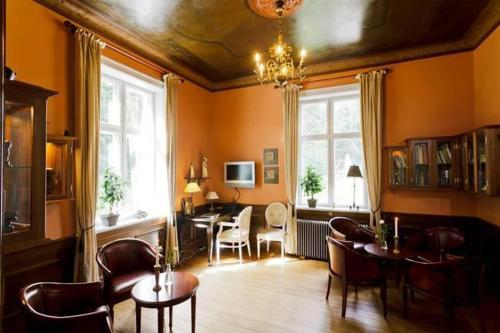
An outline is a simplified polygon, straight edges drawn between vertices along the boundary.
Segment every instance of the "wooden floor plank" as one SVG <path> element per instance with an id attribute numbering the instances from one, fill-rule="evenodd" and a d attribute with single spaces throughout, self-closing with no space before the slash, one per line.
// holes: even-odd
<path id="1" fill-rule="evenodd" d="M 327 283 L 327 264 L 321 261 L 305 260 L 289 257 L 283 260 L 275 252 L 266 255 L 260 260 L 246 260 L 241 266 L 231 252 L 227 250 L 220 265 L 212 268 L 207 267 L 206 257 L 200 255 L 178 269 L 190 271 L 200 278 L 200 286 L 197 296 L 197 332 L 224 333 L 311 332 L 403 332 L 407 333 L 420 332 L 446 332 L 447 322 L 441 307 L 423 298 L 418 298 L 410 304 L 410 320 L 405 320 L 402 316 L 401 293 L 393 281 L 389 281 L 388 296 L 388 317 L 384 320 L 378 288 L 360 288 L 358 294 L 350 289 L 346 317 L 341 319 L 341 287 L 339 281 L 334 280 L 329 302 L 324 300 Z M 128 333 L 135 332 L 135 307 L 133 301 L 129 300 L 115 306 L 115 330 L 119 333 Z M 473 309 L 458 309 L 457 314 L 457 332 L 479 332 L 479 325 Z M 190 332 L 190 303 L 186 302 L 174 308 L 173 332 Z M 487 322 L 489 332 L 500 332 L 500 309 L 497 303 L 489 302 L 485 310 L 489 315 Z M 142 309 L 142 333 L 156 332 L 157 324 L 157 310 Z M 168 323 L 168 311 L 166 311 L 166 320 Z"/>

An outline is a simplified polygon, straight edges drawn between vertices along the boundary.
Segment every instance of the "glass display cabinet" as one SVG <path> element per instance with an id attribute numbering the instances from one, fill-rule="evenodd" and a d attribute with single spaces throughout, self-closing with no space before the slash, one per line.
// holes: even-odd
<path id="1" fill-rule="evenodd" d="M 398 147 L 391 147 L 387 148 L 388 154 L 389 183 L 389 187 L 393 188 L 408 187 L 408 151 L 407 147 L 400 146 Z"/>
<path id="2" fill-rule="evenodd" d="M 17 81 L 7 81 L 5 87 L 4 145 L 4 183 L 3 187 L 4 211 L 4 244 L 8 245 L 22 241 L 40 239 L 45 238 L 45 188 L 46 184 L 45 167 L 46 117 L 46 107 L 47 99 L 57 93 L 32 85 Z"/>
<path id="3" fill-rule="evenodd" d="M 476 182 L 476 192 L 483 193 L 490 195 L 500 195 L 500 126 L 487 126 L 479 129 L 475 131 L 475 155 L 477 165 L 475 178 Z"/>
<path id="4" fill-rule="evenodd" d="M 74 195 L 73 196 L 74 185 L 73 181 L 74 177 L 74 143 L 76 139 L 75 137 L 65 136 L 55 136 L 47 135 L 46 152 L 46 191 L 47 201 L 63 200 L 68 199 L 73 199 Z"/>
<path id="5" fill-rule="evenodd" d="M 455 174 L 456 168 L 454 168 L 453 163 L 456 159 L 454 159 L 454 149 L 453 140 L 450 138 L 445 138 L 441 139 L 437 139 L 435 142 L 434 158 L 436 169 L 436 186 L 440 188 L 453 188 L 457 180 Z"/>
<path id="6" fill-rule="evenodd" d="M 432 140 L 408 140 L 411 158 L 410 170 L 411 178 L 410 176 L 411 186 L 416 187 L 431 187 L 433 182 L 433 176 L 431 168 L 432 164 Z"/>

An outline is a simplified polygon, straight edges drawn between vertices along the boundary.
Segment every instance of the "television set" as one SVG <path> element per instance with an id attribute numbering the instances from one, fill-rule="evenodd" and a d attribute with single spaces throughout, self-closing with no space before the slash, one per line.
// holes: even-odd
<path id="1" fill-rule="evenodd" d="M 224 165 L 224 182 L 226 187 L 239 188 L 255 188 L 255 161 L 240 161 L 238 162 L 226 162 Z"/>

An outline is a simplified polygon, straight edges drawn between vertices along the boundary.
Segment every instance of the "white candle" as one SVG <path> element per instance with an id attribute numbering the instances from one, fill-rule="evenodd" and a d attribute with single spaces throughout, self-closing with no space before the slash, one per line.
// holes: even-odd
<path id="1" fill-rule="evenodd" d="M 160 245 L 156 244 L 156 254 L 155 261 L 155 265 L 159 265 L 159 246 Z"/>
<path id="2" fill-rule="evenodd" d="M 398 217 L 395 217 L 395 222 L 394 220 L 395 228 L 395 237 L 399 237 L 398 232 Z"/>

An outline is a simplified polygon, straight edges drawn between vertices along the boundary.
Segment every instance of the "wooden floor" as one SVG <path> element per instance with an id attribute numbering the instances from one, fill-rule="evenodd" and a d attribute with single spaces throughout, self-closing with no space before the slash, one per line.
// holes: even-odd
<path id="1" fill-rule="evenodd" d="M 305 260 L 290 257 L 282 260 L 277 250 L 260 260 L 246 260 L 243 265 L 238 264 L 230 250 L 226 250 L 220 265 L 212 268 L 207 267 L 206 257 L 201 255 L 192 259 L 178 270 L 187 270 L 197 275 L 200 280 L 200 287 L 197 294 L 197 332 L 231 333 L 244 332 L 379 332 L 446 332 L 446 318 L 441 307 L 417 296 L 416 300 L 410 304 L 410 319 L 406 320 L 402 317 L 401 294 L 394 281 L 389 281 L 387 320 L 383 318 L 378 288 L 360 288 L 357 295 L 350 289 L 346 318 L 342 320 L 340 312 L 341 302 L 340 282 L 335 280 L 328 303 L 324 298 L 327 284 L 327 264 L 321 261 Z M 135 307 L 133 301 L 129 300 L 115 306 L 115 331 L 119 333 L 135 332 Z M 474 310 L 460 308 L 457 312 L 457 332 L 479 332 L 479 327 Z M 173 332 L 190 332 L 190 304 L 186 302 L 174 308 Z M 487 318 L 488 332 L 500 332 L 500 309 L 496 304 L 490 303 L 485 310 Z M 156 310 L 142 309 L 142 332 L 156 332 L 157 324 Z M 165 318 L 168 324 L 168 310 Z"/>

